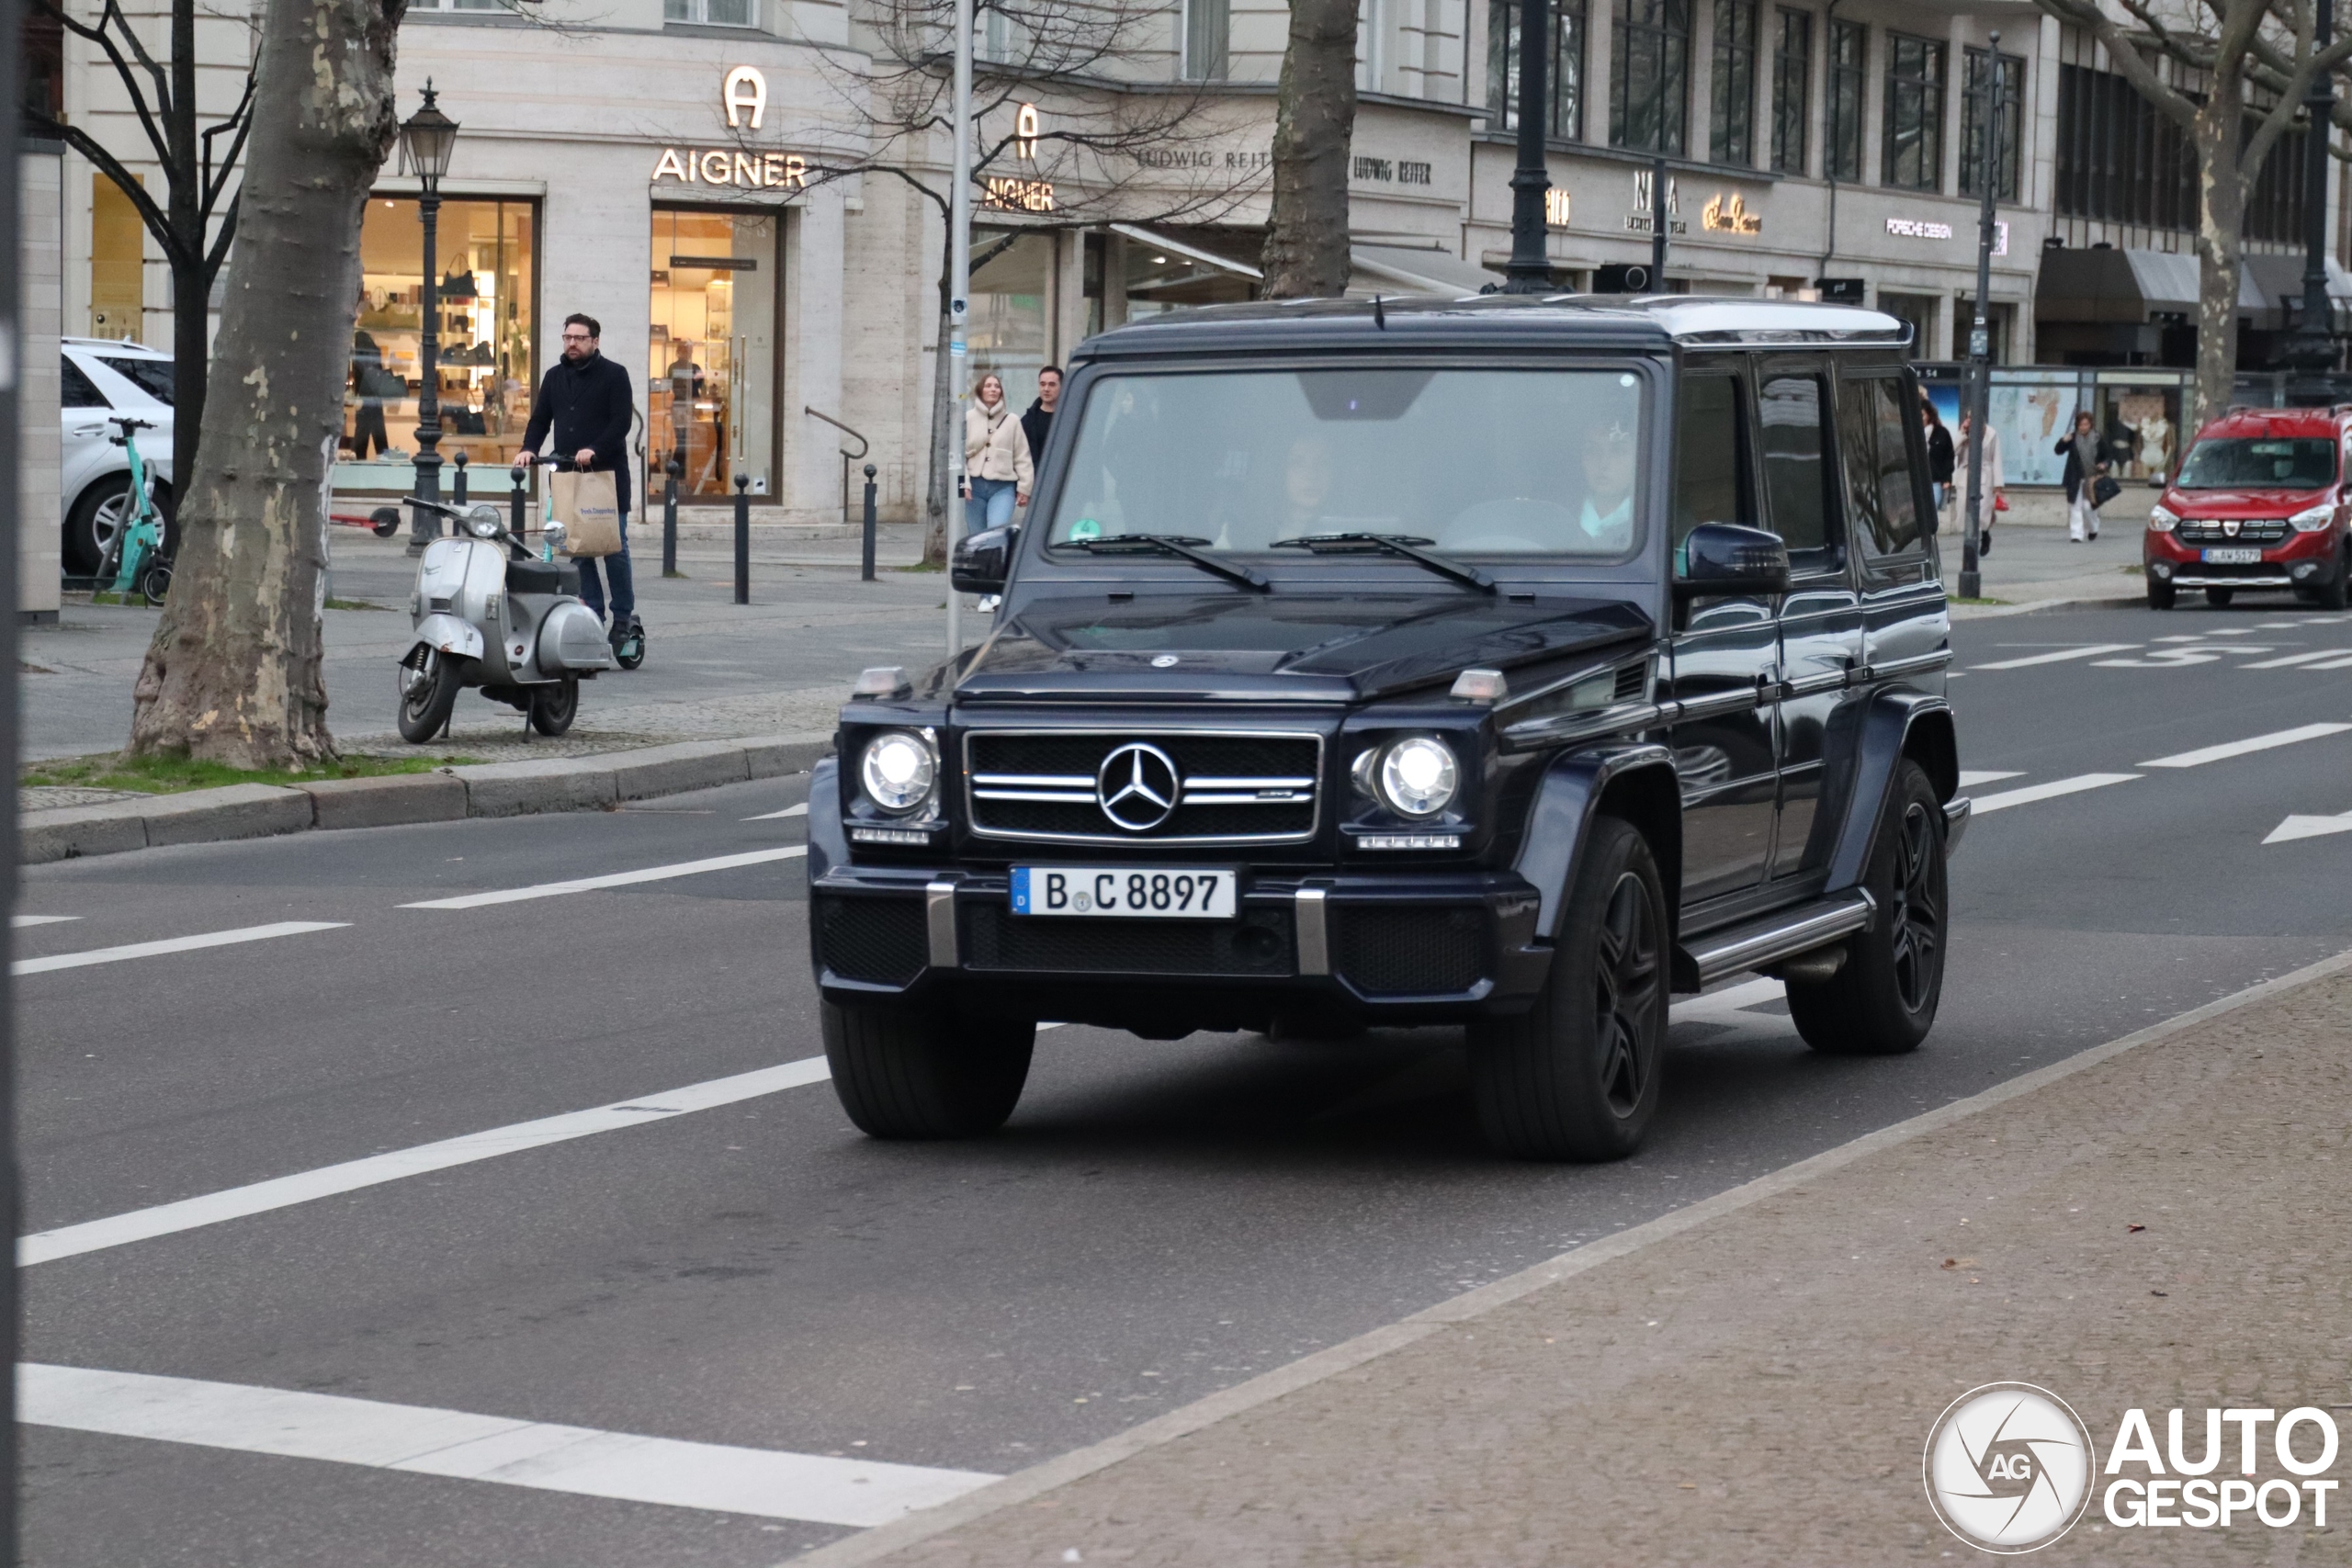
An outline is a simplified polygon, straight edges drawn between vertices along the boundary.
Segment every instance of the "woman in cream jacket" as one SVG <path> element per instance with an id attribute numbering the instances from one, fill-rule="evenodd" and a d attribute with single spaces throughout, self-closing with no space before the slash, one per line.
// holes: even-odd
<path id="1" fill-rule="evenodd" d="M 1021 422 L 1012 413 L 1001 378 L 990 372 L 980 378 L 974 405 L 967 411 L 965 442 L 967 481 L 967 532 L 1001 525 L 1011 521 L 1016 504 L 1025 506 L 1034 482 L 1032 460 Z"/>

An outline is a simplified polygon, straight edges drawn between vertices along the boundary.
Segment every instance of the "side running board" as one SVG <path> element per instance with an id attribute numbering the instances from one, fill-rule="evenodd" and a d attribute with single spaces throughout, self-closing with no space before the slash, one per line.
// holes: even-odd
<path id="1" fill-rule="evenodd" d="M 1698 991 L 1730 975 L 1755 969 L 1832 942 L 1868 927 L 1875 917 L 1875 901 L 1868 892 L 1859 888 L 1740 925 L 1711 932 L 1677 946 L 1673 987 L 1678 991 Z"/>

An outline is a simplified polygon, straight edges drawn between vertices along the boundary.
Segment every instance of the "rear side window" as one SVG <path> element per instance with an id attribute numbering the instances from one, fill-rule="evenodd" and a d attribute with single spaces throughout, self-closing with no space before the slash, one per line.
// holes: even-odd
<path id="1" fill-rule="evenodd" d="M 170 407 L 174 400 L 173 361 L 153 359 L 102 356 L 101 362 L 161 403 Z"/>
<path id="2" fill-rule="evenodd" d="M 62 356 L 61 407 L 67 409 L 106 409 L 111 406 L 85 372 L 69 357 Z"/>
<path id="3" fill-rule="evenodd" d="M 1835 563 L 1839 539 L 1830 503 L 1827 479 L 1828 439 L 1826 425 L 1827 404 L 1821 378 L 1811 374 L 1771 377 L 1763 382 L 1758 398 L 1759 426 L 1769 512 L 1768 526 L 1781 537 L 1797 570 L 1820 570 Z"/>
<path id="4" fill-rule="evenodd" d="M 1883 557 L 1917 549 L 1921 544 L 1920 521 L 1901 382 L 1892 376 L 1845 381 L 1841 401 L 1841 447 L 1857 536 L 1871 554 Z M 1915 410 L 1908 418 L 1917 423 Z"/>
<path id="5" fill-rule="evenodd" d="M 1672 509 L 1672 543 L 1679 547 L 1694 526 L 1705 522 L 1753 524 L 1757 518 L 1749 497 L 1739 381 L 1730 374 L 1684 374 L 1677 382 L 1676 451 Z"/>

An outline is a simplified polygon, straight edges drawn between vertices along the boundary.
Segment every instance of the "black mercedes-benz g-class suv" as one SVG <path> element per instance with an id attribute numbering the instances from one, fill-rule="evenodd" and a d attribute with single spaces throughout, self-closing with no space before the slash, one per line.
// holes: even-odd
<path id="1" fill-rule="evenodd" d="M 863 676 L 810 792 L 810 930 L 833 1082 L 853 1122 L 880 1137 L 965 1136 L 999 1126 L 1022 1092 L 1037 1021 L 1076 1021 L 1170 1040 L 1200 1029 L 1343 1033 L 1370 1025 L 1465 1024 L 1478 1119 L 1495 1148 L 1516 1156 L 1595 1159 L 1631 1153 L 1657 1103 L 1669 998 L 1748 969 L 1781 977 L 1797 1030 L 1818 1051 L 1869 1055 L 1915 1048 L 1935 1020 L 1946 953 L 1946 856 L 1968 818 L 1941 673 L 1951 655 L 1916 389 L 1897 319 L 1841 306 L 1678 297 L 1486 297 L 1217 307 L 1130 325 L 1091 339 L 1076 356 L 1025 525 L 971 536 L 955 553 L 957 589 L 1003 594 L 988 637 L 916 683 L 891 669 Z"/>

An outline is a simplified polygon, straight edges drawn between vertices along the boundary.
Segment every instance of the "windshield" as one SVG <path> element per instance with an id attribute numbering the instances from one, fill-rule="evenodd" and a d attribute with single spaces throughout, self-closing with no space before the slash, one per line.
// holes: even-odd
<path id="1" fill-rule="evenodd" d="M 1214 549 L 1259 553 L 1283 540 L 1351 532 L 1408 536 L 1448 554 L 1615 558 L 1630 552 L 1638 538 L 1641 412 L 1640 378 L 1626 370 L 1429 369 L 1242 370 L 1238 372 L 1108 376 L 1093 383 L 1047 537 L 1055 545 L 1149 533 L 1197 539 Z"/>
<path id="2" fill-rule="evenodd" d="M 2335 481 L 2335 443 L 2330 438 L 2210 439 L 2199 442 L 2188 454 L 2176 487 L 2184 490 L 2253 489 L 2318 490 Z"/>

